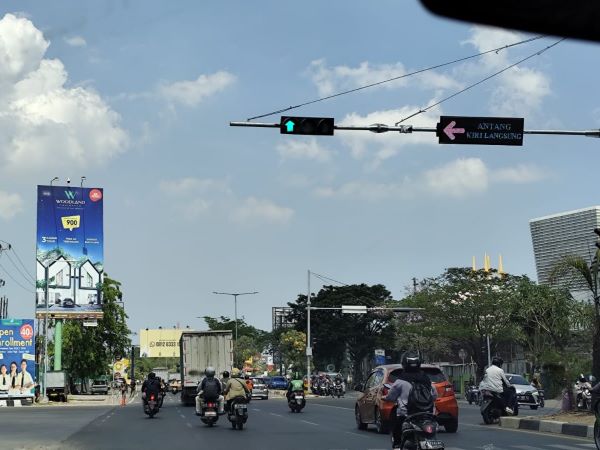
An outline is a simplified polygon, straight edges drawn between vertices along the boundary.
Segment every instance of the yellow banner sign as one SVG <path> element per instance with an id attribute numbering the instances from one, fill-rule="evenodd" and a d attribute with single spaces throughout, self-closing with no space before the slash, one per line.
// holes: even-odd
<path id="1" fill-rule="evenodd" d="M 78 215 L 74 216 L 67 216 L 61 217 L 62 223 L 63 228 L 72 231 L 72 230 L 80 227 L 80 217 L 81 216 Z"/>
<path id="2" fill-rule="evenodd" d="M 142 329 L 139 334 L 140 338 L 140 355 L 148 357 L 179 357 L 180 355 L 179 343 L 181 335 L 184 330 L 178 329 Z"/>

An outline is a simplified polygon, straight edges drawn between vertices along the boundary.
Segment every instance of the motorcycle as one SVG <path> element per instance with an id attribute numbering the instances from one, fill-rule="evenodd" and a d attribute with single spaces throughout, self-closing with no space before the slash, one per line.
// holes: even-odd
<path id="1" fill-rule="evenodd" d="M 481 390 L 482 399 L 480 407 L 480 411 L 485 424 L 492 424 L 499 421 L 500 417 L 509 415 L 502 406 L 503 402 L 498 393 L 485 390 Z M 508 405 L 513 411 L 513 416 L 518 416 L 518 404 L 516 401 L 516 393 L 515 389 L 512 385 L 510 388 L 513 392 L 513 405 Z"/>
<path id="2" fill-rule="evenodd" d="M 594 408 L 595 416 L 594 431 L 593 429 L 594 440 L 597 450 L 600 450 L 600 402 L 596 398 Z"/>
<path id="3" fill-rule="evenodd" d="M 474 385 L 471 385 L 467 390 L 466 394 L 466 398 L 469 404 L 479 404 L 480 391 L 479 390 L 478 386 Z"/>
<path id="4" fill-rule="evenodd" d="M 418 413 L 407 416 L 402 426 L 401 446 L 400 450 L 415 450 L 419 449 L 438 450 L 445 450 L 444 443 L 440 440 L 436 439 L 437 435 L 438 424 L 435 415 L 430 413 Z"/>
<path id="5" fill-rule="evenodd" d="M 228 419 L 231 423 L 233 429 L 243 430 L 245 424 L 248 418 L 247 401 L 245 397 L 237 397 L 231 401 L 228 413 Z"/>
<path id="6" fill-rule="evenodd" d="M 538 389 L 538 397 L 539 407 L 542 408 L 545 406 L 545 393 L 543 389 Z"/>
<path id="7" fill-rule="evenodd" d="M 201 410 L 200 417 L 201 421 L 211 427 L 218 421 L 218 405 L 216 401 L 203 401 L 201 406 Z"/>
<path id="8" fill-rule="evenodd" d="M 337 398 L 341 398 L 344 394 L 344 392 L 343 387 L 341 383 L 335 383 L 333 387 L 333 395 L 331 396 L 337 396 Z"/>
<path id="9" fill-rule="evenodd" d="M 577 397 L 577 408 L 579 409 L 588 411 L 591 410 L 591 402 L 592 396 L 591 389 L 585 385 L 578 394 Z"/>
<path id="10" fill-rule="evenodd" d="M 150 393 L 148 399 L 144 399 L 144 413 L 150 417 L 148 418 L 153 418 L 159 411 L 159 406 L 157 396 L 155 393 Z"/>
<path id="11" fill-rule="evenodd" d="M 304 393 L 301 391 L 293 391 L 289 397 L 288 401 L 288 405 L 292 412 L 292 413 L 299 412 L 305 407 L 306 403 Z"/>

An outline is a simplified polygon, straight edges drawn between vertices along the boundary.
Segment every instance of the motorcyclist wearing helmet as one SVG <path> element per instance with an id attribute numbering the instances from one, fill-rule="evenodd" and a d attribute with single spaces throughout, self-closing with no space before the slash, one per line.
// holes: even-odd
<path id="1" fill-rule="evenodd" d="M 409 395 L 414 383 L 419 383 L 429 387 L 433 401 L 437 398 L 437 392 L 430 379 L 421 369 L 421 359 L 418 352 L 409 351 L 404 353 L 402 357 L 402 371 L 392 386 L 384 400 L 397 403 L 396 416 L 393 422 L 392 436 L 393 448 L 400 448 L 401 442 L 403 424 L 408 414 L 408 409 Z M 431 406 L 431 412 L 433 412 L 433 403 Z"/>
<path id="2" fill-rule="evenodd" d="M 503 363 L 503 359 L 497 355 L 492 358 L 492 364 L 486 369 L 484 377 L 480 384 L 480 390 L 486 390 L 497 394 L 498 399 L 502 401 L 502 406 L 508 415 L 513 415 L 515 411 L 510 407 L 514 402 L 510 394 L 508 389 L 511 385 L 507 378 L 502 368 Z"/>
<path id="3" fill-rule="evenodd" d="M 215 368 L 208 366 L 205 371 L 205 375 L 198 387 L 198 393 L 196 397 L 196 414 L 200 415 L 202 411 L 202 405 L 204 401 L 218 401 L 218 414 L 224 414 L 224 398 L 222 394 L 222 386 L 220 381 L 215 376 Z"/>
<path id="4" fill-rule="evenodd" d="M 241 378 L 241 373 L 239 369 L 233 367 L 231 374 L 232 377 L 228 380 L 223 393 L 225 396 L 226 402 L 226 409 L 229 411 L 231 403 L 234 399 L 238 397 L 242 397 L 246 399 L 248 394 L 248 390 L 245 383 Z"/>
<path id="5" fill-rule="evenodd" d="M 150 372 L 147 377 L 147 379 L 143 382 L 141 390 L 142 392 L 142 398 L 145 404 L 147 400 L 151 394 L 154 394 L 157 399 L 160 389 L 160 385 L 158 381 L 154 372 Z"/>
<path id="6" fill-rule="evenodd" d="M 229 371 L 224 371 L 222 374 L 222 378 L 220 379 L 223 389 L 224 389 L 228 382 L 230 378 L 230 374 Z"/>
<path id="7" fill-rule="evenodd" d="M 592 390 L 592 385 L 583 374 L 580 374 L 577 381 L 575 385 L 576 395 L 576 404 L 578 408 L 582 406 L 582 399 L 584 390 L 587 389 Z"/>

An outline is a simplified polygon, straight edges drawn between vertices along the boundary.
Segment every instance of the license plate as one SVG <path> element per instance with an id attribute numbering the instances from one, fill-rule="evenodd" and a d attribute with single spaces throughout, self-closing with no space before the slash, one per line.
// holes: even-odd
<path id="1" fill-rule="evenodd" d="M 420 441 L 419 444 L 420 449 L 425 450 L 442 450 L 444 449 L 444 445 L 442 441 L 436 440 L 428 440 L 424 441 Z"/>
<path id="2" fill-rule="evenodd" d="M 296 398 L 294 399 L 298 400 L 302 400 L 305 398 L 302 396 L 298 396 L 300 395 L 294 397 Z"/>
<path id="3" fill-rule="evenodd" d="M 206 411 L 205 414 L 205 416 L 209 416 L 212 417 L 217 415 L 218 414 L 214 411 Z"/>

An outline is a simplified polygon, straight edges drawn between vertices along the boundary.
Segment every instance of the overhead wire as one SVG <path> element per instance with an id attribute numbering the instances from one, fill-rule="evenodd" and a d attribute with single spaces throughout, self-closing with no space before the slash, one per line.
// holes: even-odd
<path id="1" fill-rule="evenodd" d="M 17 271 L 28 283 L 31 282 L 35 283 L 35 280 L 27 272 L 23 272 L 23 270 L 16 264 L 12 258 L 11 259 L 10 253 L 6 253 L 6 256 L 13 266 Z"/>
<path id="2" fill-rule="evenodd" d="M 451 95 L 407 116 L 394 124 L 396 126 L 409 119 L 425 112 L 432 108 L 441 104 L 483 83 L 512 68 L 549 50 L 565 40 L 567 38 L 562 38 L 557 41 L 534 53 L 488 76 L 456 92 Z"/>
<path id="3" fill-rule="evenodd" d="M 254 116 L 247 119 L 247 121 L 271 116 L 327 100 L 345 95 L 373 87 L 412 76 L 429 71 L 475 58 L 494 52 L 498 53 L 503 50 L 544 38 L 546 35 L 539 35 L 515 43 L 506 45 L 461 58 L 420 69 L 398 76 L 390 78 L 333 94 L 304 102 L 297 105 L 279 109 L 275 111 L 264 114 Z"/>
<path id="4" fill-rule="evenodd" d="M 36 281 L 34 277 L 31 276 L 28 270 L 22 261 L 15 249 L 14 245 L 11 245 L 11 249 L 14 254 L 27 275 L 35 282 Z"/>
<path id="5" fill-rule="evenodd" d="M 27 292 L 35 294 L 35 291 L 31 290 L 28 288 L 24 286 L 14 277 L 12 275 L 0 262 L 0 269 L 2 269 L 5 273 L 10 278 L 19 286 Z"/>

